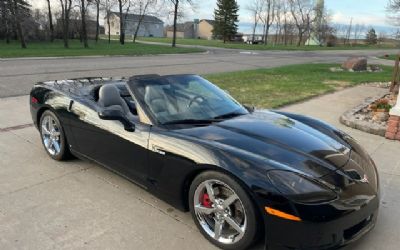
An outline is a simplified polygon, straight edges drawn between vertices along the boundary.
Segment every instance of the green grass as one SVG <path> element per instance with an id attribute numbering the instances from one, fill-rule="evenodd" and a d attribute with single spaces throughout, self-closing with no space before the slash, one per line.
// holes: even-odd
<path id="1" fill-rule="evenodd" d="M 374 73 L 362 72 L 364 73 L 346 72 L 330 72 L 328 68 L 339 66 L 331 64 L 305 64 L 299 65 L 286 66 L 272 69 L 262 69 L 224 73 L 206 75 L 205 78 L 216 84 L 223 89 L 227 90 L 232 96 L 242 103 L 260 108 L 275 108 L 303 100 L 308 98 L 337 90 L 345 87 L 352 86 L 362 83 L 382 81 L 390 81 L 392 73 L 392 68 L 384 66 L 382 72 Z"/>
<path id="2" fill-rule="evenodd" d="M 380 57 L 378 57 L 382 59 L 393 60 L 393 61 L 397 59 L 395 58 L 399 55 L 385 55 Z"/>
<path id="3" fill-rule="evenodd" d="M 234 49 L 257 50 L 281 50 L 304 51 L 327 50 L 354 50 L 377 49 L 381 49 L 396 48 L 395 45 L 383 44 L 385 45 L 363 45 L 347 46 L 339 45 L 335 47 L 306 46 L 286 45 L 275 45 L 277 46 L 269 45 L 266 46 L 262 44 L 251 45 L 240 42 L 236 42 L 224 43 L 219 40 L 190 39 L 177 39 L 177 44 L 188 45 L 196 45 L 227 48 Z M 170 38 L 140 37 L 136 39 L 140 41 L 156 42 L 167 43 L 171 43 L 172 39 Z M 118 39 L 118 36 L 115 36 L 114 39 Z"/>
<path id="4" fill-rule="evenodd" d="M 175 48 L 159 45 L 152 45 L 136 43 L 132 43 L 131 41 L 127 41 L 125 45 L 120 45 L 118 41 L 112 41 L 109 45 L 107 41 L 101 40 L 97 43 L 94 41 L 90 41 L 88 49 L 83 48 L 83 45 L 77 40 L 70 40 L 70 49 L 64 49 L 62 41 L 58 40 L 53 43 L 47 42 L 30 42 L 27 49 L 22 49 L 19 43 L 14 41 L 10 44 L 6 44 L 5 41 L 0 40 L 0 58 L 25 57 L 41 57 L 64 56 L 86 56 L 109 55 L 154 55 L 161 54 L 184 53 L 201 52 L 205 50 L 194 48 Z"/>

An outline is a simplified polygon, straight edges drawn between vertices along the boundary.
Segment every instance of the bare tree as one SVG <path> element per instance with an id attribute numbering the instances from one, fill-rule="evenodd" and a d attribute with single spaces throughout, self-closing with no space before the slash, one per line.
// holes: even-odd
<path id="1" fill-rule="evenodd" d="M 101 4 L 101 9 L 103 9 L 105 13 L 106 22 L 108 33 L 108 43 L 111 43 L 111 30 L 110 32 L 111 26 L 110 18 L 111 16 L 112 10 L 115 4 L 115 1 L 113 0 L 103 0 Z"/>
<path id="2" fill-rule="evenodd" d="M 21 46 L 22 48 L 26 48 L 27 47 L 26 45 L 24 31 L 22 26 L 21 23 L 23 20 L 24 14 L 24 10 L 29 7 L 31 7 L 23 0 L 12 0 L 12 12 L 14 19 L 14 24 L 15 24 L 19 40 L 20 40 Z"/>
<path id="3" fill-rule="evenodd" d="M 5 40 L 6 38 L 6 43 L 8 44 L 10 43 L 10 39 L 11 21 L 11 14 L 9 6 L 6 0 L 0 0 L 1 20 L 1 24 L 0 31 L 4 32 Z"/>
<path id="4" fill-rule="evenodd" d="M 95 41 L 98 42 L 99 36 L 99 30 L 100 26 L 99 22 L 100 12 L 100 8 L 101 0 L 87 0 L 88 2 L 89 3 L 94 5 L 96 12 L 96 30 Z"/>
<path id="5" fill-rule="evenodd" d="M 120 28 L 120 44 L 123 45 L 124 45 L 125 41 L 125 31 L 124 22 L 123 11 L 124 1 L 122 0 L 118 0 L 119 12 Z"/>
<path id="6" fill-rule="evenodd" d="M 157 0 L 140 0 L 139 2 L 138 15 L 139 17 L 135 29 L 133 37 L 133 42 L 135 42 L 143 20 L 145 16 L 148 12 L 150 7 L 154 6 L 157 2 Z"/>
<path id="7" fill-rule="evenodd" d="M 263 30 L 263 37 L 264 45 L 266 45 L 268 44 L 268 40 L 269 32 L 271 26 L 275 19 L 275 0 L 264 0 L 264 10 L 262 14 L 261 13 L 260 18 L 262 22 L 264 27 Z"/>
<path id="8" fill-rule="evenodd" d="M 49 25 L 50 33 L 50 41 L 53 42 L 54 40 L 54 28 L 52 15 L 51 6 L 51 1 L 49 0 L 47 0 L 48 14 Z"/>
<path id="9" fill-rule="evenodd" d="M 88 42 L 87 30 L 86 23 L 86 12 L 87 8 L 86 1 L 84 0 L 80 0 L 80 4 L 81 22 L 81 34 L 84 46 L 84 48 L 88 48 L 89 47 Z"/>
<path id="10" fill-rule="evenodd" d="M 354 27 L 353 36 L 355 45 L 356 43 L 357 45 L 357 41 L 365 30 L 366 28 L 364 24 L 356 24 Z"/>
<path id="11" fill-rule="evenodd" d="M 309 33 L 311 28 L 311 24 L 313 23 L 314 19 L 313 15 L 314 9 L 313 1 L 309 0 L 289 0 L 290 6 L 290 10 L 296 26 L 298 31 L 298 39 L 297 46 L 300 46 L 303 40 L 305 34 Z"/>
<path id="12" fill-rule="evenodd" d="M 63 30 L 63 34 L 64 46 L 65 48 L 69 48 L 69 41 L 68 43 L 69 35 L 70 16 L 70 15 L 72 7 L 72 0 L 58 0 L 60 1 L 61 9 L 61 15 Z"/>
<path id="13" fill-rule="evenodd" d="M 400 26 L 400 0 L 388 0 L 388 2 L 386 10 L 388 14 L 388 18 L 392 24 L 396 26 Z"/>
<path id="14" fill-rule="evenodd" d="M 255 35 L 258 24 L 258 23 L 260 20 L 260 16 L 263 11 L 264 4 L 264 0 L 251 0 L 251 2 L 247 5 L 246 9 L 251 13 L 253 20 L 252 43 L 253 42 L 254 44 L 255 39 Z"/>

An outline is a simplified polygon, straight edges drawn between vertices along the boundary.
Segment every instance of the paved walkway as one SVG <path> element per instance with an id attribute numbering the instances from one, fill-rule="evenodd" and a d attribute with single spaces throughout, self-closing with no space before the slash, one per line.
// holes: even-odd
<path id="1" fill-rule="evenodd" d="M 43 150 L 36 129 L 32 127 L 15 127 L 31 123 L 27 96 L 0 98 L 0 249 L 181 249 L 215 249 L 200 234 L 195 227 L 189 213 L 178 212 L 162 201 L 150 195 L 139 187 L 96 165 L 78 160 L 62 163 L 51 160 Z M 314 116 L 338 126 L 357 139 L 371 153 L 379 168 L 383 196 L 381 210 L 377 226 L 374 231 L 357 244 L 348 248 L 356 250 L 390 249 L 397 250 L 400 230 L 400 143 L 389 141 L 383 138 L 344 127 L 338 123 L 339 116 L 346 110 L 356 105 L 366 97 L 382 93 L 383 89 L 364 86 L 358 86 L 284 108 L 286 110 Z M 5 127 L 12 127 L 7 132 Z"/>

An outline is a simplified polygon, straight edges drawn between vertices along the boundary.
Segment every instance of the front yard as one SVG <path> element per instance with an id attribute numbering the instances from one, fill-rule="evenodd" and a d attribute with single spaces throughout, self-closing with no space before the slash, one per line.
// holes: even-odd
<path id="1" fill-rule="evenodd" d="M 130 55 L 134 56 L 145 55 L 170 54 L 183 53 L 202 52 L 205 50 L 194 48 L 174 48 L 167 46 L 136 43 L 132 43 L 132 41 L 126 41 L 125 45 L 120 45 L 118 41 L 112 41 L 109 45 L 108 41 L 100 40 L 96 43 L 95 41 L 89 41 L 89 48 L 85 49 L 79 40 L 70 40 L 70 49 L 64 49 L 62 40 L 57 40 L 53 43 L 47 42 L 29 42 L 26 49 L 21 49 L 20 44 L 14 41 L 10 44 L 6 44 L 5 41 L 0 40 L 0 58 L 27 57 L 47 57 L 62 56 L 60 57 L 69 56 L 92 56 L 115 55 Z"/>
<path id="2" fill-rule="evenodd" d="M 383 66 L 383 71 L 373 73 L 365 72 L 361 73 L 353 72 L 332 72 L 328 69 L 339 65 L 327 64 L 304 64 L 287 66 L 271 69 L 261 69 L 224 73 L 205 75 L 206 78 L 228 92 L 241 103 L 254 106 L 258 108 L 276 108 L 285 105 L 303 100 L 319 95 L 334 91 L 338 89 L 363 83 L 372 82 L 389 82 L 392 74 L 392 67 Z"/>
<path id="3" fill-rule="evenodd" d="M 352 46 L 339 44 L 334 47 L 306 46 L 301 46 L 299 47 L 295 45 L 268 45 L 258 44 L 252 45 L 246 44 L 242 42 L 228 42 L 224 44 L 221 40 L 190 39 L 183 39 L 177 38 L 177 44 L 186 45 L 194 45 L 201 46 L 216 47 L 234 49 L 257 50 L 276 50 L 299 51 L 304 51 L 327 50 L 354 50 L 377 49 L 393 49 L 397 47 L 391 44 L 375 45 L 360 45 L 362 44 Z M 138 41 L 166 43 L 172 43 L 172 38 L 140 37 L 137 38 Z M 118 36 L 113 36 L 113 39 L 118 39 Z"/>

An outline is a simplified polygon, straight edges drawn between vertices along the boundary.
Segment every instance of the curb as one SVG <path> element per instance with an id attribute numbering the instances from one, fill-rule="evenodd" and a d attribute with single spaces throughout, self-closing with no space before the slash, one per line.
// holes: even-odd
<path id="1" fill-rule="evenodd" d="M 355 119 L 354 115 L 361 110 L 365 108 L 377 100 L 387 95 L 388 94 L 383 94 L 385 95 L 378 95 L 371 97 L 366 98 L 361 104 L 347 111 L 342 115 L 340 116 L 339 120 L 343 125 L 372 134 L 378 135 L 384 137 L 386 133 L 387 127 L 383 125 L 376 124 L 372 124 L 369 122 L 361 120 Z"/>

